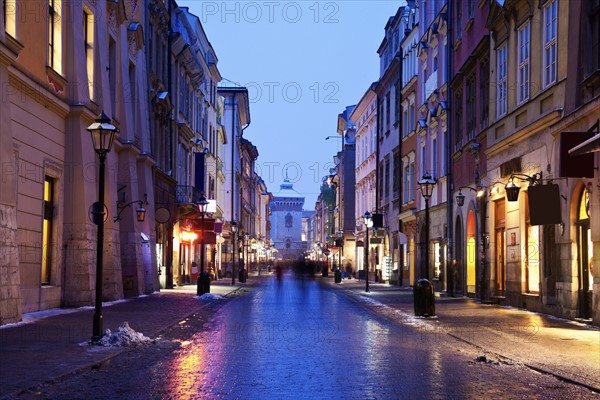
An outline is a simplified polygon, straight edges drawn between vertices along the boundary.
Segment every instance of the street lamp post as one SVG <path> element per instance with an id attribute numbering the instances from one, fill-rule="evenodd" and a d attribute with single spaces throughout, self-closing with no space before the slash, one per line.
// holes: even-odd
<path id="1" fill-rule="evenodd" d="M 237 253 L 236 240 L 237 233 L 238 229 L 237 221 L 232 219 L 231 224 L 231 228 L 233 245 L 232 262 L 232 285 L 235 285 L 235 254 Z"/>
<path id="2" fill-rule="evenodd" d="M 364 224 L 365 222 L 366 232 L 364 245 L 365 251 L 365 260 L 364 264 L 365 274 L 365 291 L 369 293 L 369 280 L 368 276 L 369 270 L 369 234 L 368 236 L 369 227 L 372 227 L 373 223 L 372 218 L 372 214 L 367 211 L 363 216 Z"/>
<path id="3" fill-rule="evenodd" d="M 338 237 L 338 265 L 341 272 L 342 270 L 342 255 L 344 239 L 343 232 L 341 229 L 337 231 Z"/>
<path id="4" fill-rule="evenodd" d="M 98 201 L 93 207 L 94 221 L 98 226 L 97 233 L 97 248 L 95 294 L 95 310 L 93 318 L 93 327 L 92 342 L 97 342 L 102 336 L 102 283 L 103 261 L 104 221 L 104 196 L 105 174 L 105 165 L 106 155 L 110 152 L 115 135 L 118 130 L 111 122 L 111 120 L 103 111 L 87 129 L 90 132 L 95 152 L 98 154 L 100 163 L 99 168 Z"/>
<path id="5" fill-rule="evenodd" d="M 197 295 L 200 296 L 210 291 L 209 287 L 210 283 L 206 281 L 209 279 L 207 272 L 205 275 L 205 231 L 205 216 L 209 203 L 204 193 L 202 193 L 200 199 L 198 203 L 198 207 L 201 214 L 201 252 L 200 269 L 200 273 L 197 280 Z"/>
<path id="6" fill-rule="evenodd" d="M 426 260 L 425 265 L 426 269 L 425 274 L 425 279 L 429 280 L 429 222 L 429 201 L 432 195 L 433 187 L 436 182 L 429 173 L 425 173 L 422 178 L 418 183 L 420 187 L 421 193 L 425 201 L 425 256 Z"/>

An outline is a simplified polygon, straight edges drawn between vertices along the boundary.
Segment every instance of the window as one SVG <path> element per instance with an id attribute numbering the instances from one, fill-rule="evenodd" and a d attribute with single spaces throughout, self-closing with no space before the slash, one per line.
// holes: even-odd
<path id="1" fill-rule="evenodd" d="M 395 84 L 395 102 L 394 106 L 395 114 L 395 122 L 398 123 L 400 119 L 401 93 L 400 83 L 398 80 Z"/>
<path id="2" fill-rule="evenodd" d="M 518 68 L 517 83 L 518 87 L 517 96 L 517 103 L 519 104 L 525 102 L 529 97 L 529 72 L 530 66 L 529 62 L 530 56 L 530 25 L 528 21 L 522 26 L 518 32 Z"/>
<path id="3" fill-rule="evenodd" d="M 54 201 L 55 182 L 53 178 L 46 176 L 44 184 L 44 198 L 43 221 L 42 242 L 41 279 L 41 284 L 50 284 L 52 264 L 52 262 L 54 255 L 52 251 L 53 247 L 53 235 Z"/>
<path id="4" fill-rule="evenodd" d="M 291 228 L 293 225 L 293 216 L 288 212 L 285 217 L 285 227 L 287 228 Z"/>
<path id="5" fill-rule="evenodd" d="M 111 101 L 113 117 L 117 114 L 116 109 L 117 111 L 117 65 L 116 61 L 117 57 L 116 46 L 116 42 L 111 36 L 109 39 L 109 80 Z"/>
<path id="6" fill-rule="evenodd" d="M 440 277 L 442 265 L 441 262 L 442 258 L 439 256 L 444 253 L 440 252 L 442 248 L 439 241 L 437 241 L 433 243 L 434 250 L 433 248 L 433 256 L 434 260 L 433 265 L 434 266 L 433 275 L 434 279 L 439 279 Z"/>
<path id="7" fill-rule="evenodd" d="M 475 74 L 473 73 L 467 78 L 466 87 L 466 123 L 467 141 L 474 139 L 476 131 L 476 116 L 475 103 L 476 99 L 475 86 Z"/>
<path id="8" fill-rule="evenodd" d="M 459 39 L 462 37 L 462 0 L 456 0 L 456 38 Z"/>
<path id="9" fill-rule="evenodd" d="M 409 202 L 410 198 L 410 194 L 409 190 L 410 186 L 410 166 L 407 162 L 404 167 L 403 180 L 403 204 L 405 204 Z"/>
<path id="10" fill-rule="evenodd" d="M 414 161 L 411 161 L 410 166 L 408 190 L 409 190 L 409 199 L 410 201 L 414 201 L 414 193 L 415 173 L 415 166 Z"/>
<path id="11" fill-rule="evenodd" d="M 437 177 L 438 175 L 438 151 L 437 144 L 438 146 L 437 137 L 433 137 L 435 138 L 432 138 L 432 143 L 431 150 L 432 158 L 431 173 L 433 177 Z"/>
<path id="12" fill-rule="evenodd" d="M 421 148 L 421 158 L 422 166 L 421 164 L 422 175 L 424 175 L 427 171 L 428 173 L 427 163 L 426 150 L 426 146 L 424 141 Z"/>
<path id="13" fill-rule="evenodd" d="M 507 112 L 507 47 L 506 43 L 498 48 L 497 53 L 497 102 L 496 100 L 497 107 L 496 114 L 498 118 L 504 116 Z"/>
<path id="14" fill-rule="evenodd" d="M 463 144 L 462 129 L 462 112 L 463 108 L 462 103 L 462 90 L 457 90 L 455 94 L 455 110 L 456 110 L 454 123 L 455 129 L 455 149 L 457 150 L 461 148 Z"/>
<path id="15" fill-rule="evenodd" d="M 89 97 L 92 102 L 95 98 L 94 87 L 94 17 L 87 7 L 84 7 L 83 16 L 83 26 L 86 61 L 87 78 L 89 91 Z"/>
<path id="16" fill-rule="evenodd" d="M 436 54 L 433 58 L 433 64 L 432 73 L 435 73 L 438 69 L 438 57 Z"/>
<path id="17" fill-rule="evenodd" d="M 129 64 L 129 68 L 128 72 L 129 76 L 129 92 L 127 100 L 130 103 L 135 105 L 137 96 L 136 95 L 136 69 L 135 64 L 134 64 L 130 62 Z M 135 122 L 135 118 L 133 118 L 134 124 Z"/>
<path id="18" fill-rule="evenodd" d="M 378 179 L 379 191 L 378 189 L 379 194 L 379 198 L 380 200 L 383 196 L 384 186 L 385 181 L 384 180 L 384 162 L 381 162 L 378 167 L 379 171 L 379 175 Z"/>
<path id="19" fill-rule="evenodd" d="M 480 62 L 480 71 L 479 75 L 480 79 L 479 84 L 479 94 L 480 116 L 480 130 L 484 130 L 488 126 L 489 120 L 489 64 L 488 60 Z"/>
<path id="20" fill-rule="evenodd" d="M 539 226 L 531 226 L 529 218 L 529 205 L 525 204 L 526 216 L 526 233 L 525 254 L 526 256 L 524 262 L 526 282 L 526 293 L 539 293 L 540 277 L 539 271 L 540 263 L 540 256 L 539 251 L 540 245 Z M 526 197 L 526 203 L 528 203 L 528 197 Z"/>
<path id="21" fill-rule="evenodd" d="M 369 138 L 368 133 L 370 132 L 366 129 L 365 128 L 365 133 L 362 141 L 363 155 L 362 161 L 363 159 L 363 161 L 367 159 L 368 155 L 368 148 Z"/>
<path id="22" fill-rule="evenodd" d="M 557 1 L 554 0 L 544 7 L 544 16 L 543 51 L 543 78 L 544 88 L 556 82 L 557 74 Z"/>
<path id="23" fill-rule="evenodd" d="M 416 120 L 415 122 L 416 114 L 416 107 L 414 102 L 414 98 L 411 98 L 410 101 L 410 122 L 409 120 L 410 125 L 409 127 L 410 131 L 414 131 L 416 128 Z"/>
<path id="24" fill-rule="evenodd" d="M 423 65 L 422 72 L 423 82 L 426 82 L 428 77 L 427 72 L 427 67 L 425 63 Z M 427 99 L 429 94 L 427 91 L 426 85 L 424 84 L 425 85 L 421 85 L 422 89 L 422 99 Z"/>
<path id="25" fill-rule="evenodd" d="M 389 131 L 390 127 L 391 109 L 391 104 L 390 93 L 389 91 L 386 95 L 385 102 L 385 111 L 386 117 L 385 115 L 386 121 L 385 119 L 386 123 L 385 128 L 386 128 L 386 132 Z"/>
<path id="26" fill-rule="evenodd" d="M 393 195 L 394 199 L 398 198 L 400 193 L 400 183 L 402 171 L 401 168 L 400 156 L 399 151 L 394 151 L 393 156 Z"/>
<path id="27" fill-rule="evenodd" d="M 61 12 L 61 4 L 60 0 L 49 0 L 48 5 L 48 64 L 53 70 L 62 75 L 62 26 L 60 10 Z"/>
<path id="28" fill-rule="evenodd" d="M 3 7 L 5 27 L 5 32 L 12 36 L 14 38 L 16 38 L 16 34 L 17 6 L 17 0 L 4 0 Z"/>
<path id="29" fill-rule="evenodd" d="M 371 154 L 375 152 L 375 148 L 377 139 L 377 130 L 373 128 L 371 130 L 371 145 L 370 152 Z"/>
<path id="30" fill-rule="evenodd" d="M 442 150 L 441 153 L 442 157 L 441 166 L 441 172 L 440 176 L 446 176 L 448 172 L 447 169 L 447 156 L 446 147 L 448 143 L 448 134 L 447 130 L 444 130 L 442 136 L 442 141 L 441 146 Z"/>
<path id="31" fill-rule="evenodd" d="M 385 159 L 385 175 L 384 182 L 385 180 L 384 194 L 386 201 L 389 199 L 390 189 L 390 159 L 388 155 Z"/>
<path id="32" fill-rule="evenodd" d="M 468 19 L 473 19 L 474 17 L 474 0 L 467 0 L 467 15 Z"/>
<path id="33" fill-rule="evenodd" d="M 406 104 L 404 105 L 403 106 L 403 137 L 407 137 L 411 129 L 409 125 L 410 121 L 409 120 L 409 116 L 408 105 Z"/>
<path id="34" fill-rule="evenodd" d="M 590 56 L 585 57 L 586 61 L 585 71 L 588 73 L 600 70 L 600 0 L 594 0 L 592 1 L 586 2 L 588 9 L 588 13 L 589 28 L 591 33 L 590 44 L 585 48 L 592 50 L 589 52 Z"/>

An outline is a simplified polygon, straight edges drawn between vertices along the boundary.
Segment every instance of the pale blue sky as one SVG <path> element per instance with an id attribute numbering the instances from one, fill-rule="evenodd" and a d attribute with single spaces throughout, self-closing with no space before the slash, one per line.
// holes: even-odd
<path id="1" fill-rule="evenodd" d="M 327 174 L 334 155 L 341 147 L 340 139 L 324 140 L 328 135 L 336 135 L 337 117 L 346 107 L 357 103 L 371 83 L 377 80 L 379 75 L 379 61 L 376 51 L 383 38 L 385 25 L 403 1 L 201 1 L 180 1 L 178 5 L 189 7 L 191 12 L 198 16 L 219 59 L 218 67 L 223 77 L 249 88 L 251 124 L 244 134 L 258 149 L 257 170 L 273 194 L 277 193 L 287 170 L 295 189 L 306 197 L 305 210 L 313 209 L 319 190 L 320 178 Z"/>

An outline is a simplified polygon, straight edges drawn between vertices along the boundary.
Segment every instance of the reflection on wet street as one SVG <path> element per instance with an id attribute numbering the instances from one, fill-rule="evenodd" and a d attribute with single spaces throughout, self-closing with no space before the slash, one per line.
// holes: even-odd
<path id="1" fill-rule="evenodd" d="M 188 343 L 184 343 L 170 362 L 161 363 L 160 380 L 152 385 L 171 398 L 307 399 L 408 398 L 501 398 L 511 397 L 544 398 L 540 388 L 527 383 L 526 376 L 519 380 L 517 366 L 478 364 L 470 352 L 448 341 L 425 338 L 409 328 L 393 323 L 370 312 L 359 303 L 338 291 L 311 279 L 296 278 L 288 274 L 281 279 L 266 279 L 264 285 L 253 288 L 251 292 L 228 303 Z"/>

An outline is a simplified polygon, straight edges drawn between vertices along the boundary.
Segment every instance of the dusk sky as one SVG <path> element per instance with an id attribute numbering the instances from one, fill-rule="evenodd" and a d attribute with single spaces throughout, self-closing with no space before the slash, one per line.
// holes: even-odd
<path id="1" fill-rule="evenodd" d="M 191 12 L 198 16 L 218 57 L 218 67 L 223 77 L 249 89 L 251 124 L 244 134 L 258 149 L 257 171 L 262 177 L 273 194 L 277 193 L 286 173 L 297 191 L 306 197 L 304 210 L 313 210 L 319 191 L 319 183 L 333 165 L 333 157 L 341 146 L 341 140 L 334 138 L 325 141 L 326 136 L 336 135 L 337 117 L 346 107 L 357 103 L 371 83 L 377 80 L 379 75 L 379 60 L 376 51 L 383 38 L 385 25 L 389 17 L 395 14 L 402 1 L 214 1 L 180 1 L 178 5 L 189 7 Z"/>

